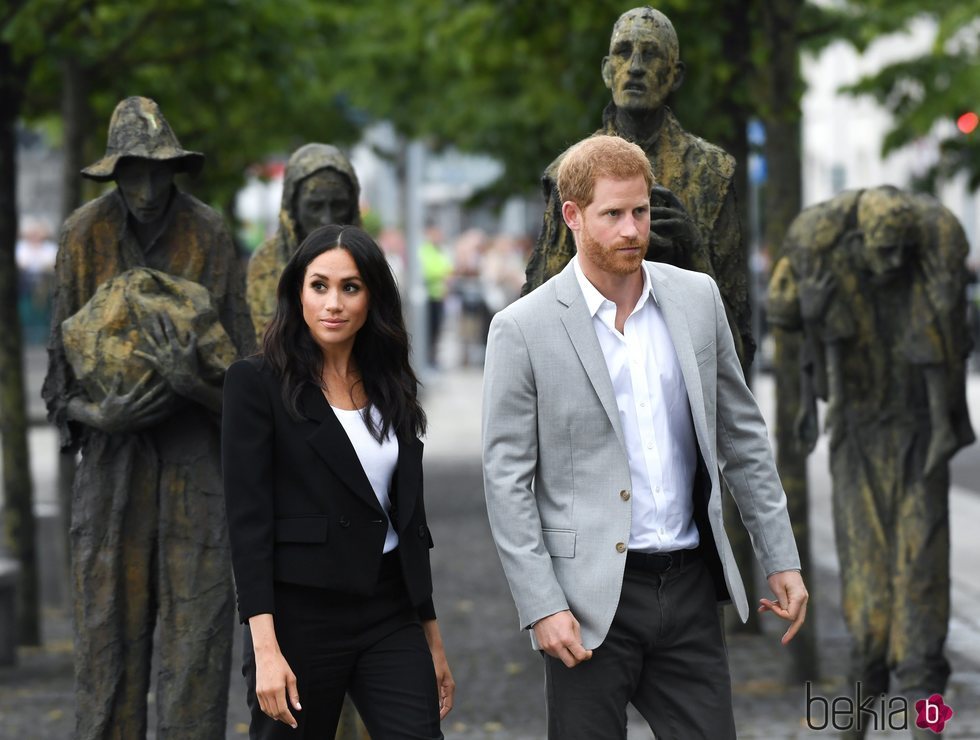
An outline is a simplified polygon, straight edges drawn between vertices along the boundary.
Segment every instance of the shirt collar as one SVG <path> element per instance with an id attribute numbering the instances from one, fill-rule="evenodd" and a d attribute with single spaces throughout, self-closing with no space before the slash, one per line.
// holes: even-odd
<path id="1" fill-rule="evenodd" d="M 584 297 L 590 316 L 594 317 L 605 302 L 613 303 L 604 297 L 583 273 L 577 254 L 572 259 L 574 273 Z M 644 305 L 648 297 L 652 297 L 654 305 L 660 306 L 653 289 L 648 266 L 645 261 L 641 265 L 643 277 L 643 290 L 633 312 L 640 310 Z"/>

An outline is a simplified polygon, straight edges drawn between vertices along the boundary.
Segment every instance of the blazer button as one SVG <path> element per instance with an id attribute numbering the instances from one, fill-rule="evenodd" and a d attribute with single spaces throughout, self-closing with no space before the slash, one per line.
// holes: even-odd
<path id="1" fill-rule="evenodd" d="M 620 496 L 623 501 L 628 501 L 631 497 L 631 492 L 625 489 L 620 491 Z"/>
<path id="2" fill-rule="evenodd" d="M 618 553 L 622 553 L 626 551 L 627 547 L 623 542 L 618 542 L 615 547 Z"/>
<path id="3" fill-rule="evenodd" d="M 349 528 L 350 524 L 350 520 L 345 516 L 341 516 L 339 522 L 340 526 L 343 528 Z"/>
<path id="4" fill-rule="evenodd" d="M 426 526 L 427 525 L 423 524 L 419 526 L 418 531 L 418 536 L 421 538 L 425 538 L 427 531 Z"/>

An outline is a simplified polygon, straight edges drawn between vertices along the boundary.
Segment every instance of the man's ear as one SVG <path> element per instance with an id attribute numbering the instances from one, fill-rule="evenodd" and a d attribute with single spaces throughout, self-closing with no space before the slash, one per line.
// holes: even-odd
<path id="1" fill-rule="evenodd" d="M 671 87 L 671 92 L 673 92 L 680 88 L 684 80 L 686 67 L 683 61 L 677 60 L 674 65 L 673 74 L 674 78 Z"/>
<path id="2" fill-rule="evenodd" d="M 563 219 L 570 230 L 574 232 L 581 230 L 582 226 L 582 212 L 578 205 L 571 201 L 564 201 L 562 205 L 561 211 Z"/>
<path id="3" fill-rule="evenodd" d="M 609 61 L 609 57 L 608 55 L 603 58 L 601 66 L 601 73 L 604 84 L 608 89 L 612 90 L 613 86 L 613 73 Z"/>

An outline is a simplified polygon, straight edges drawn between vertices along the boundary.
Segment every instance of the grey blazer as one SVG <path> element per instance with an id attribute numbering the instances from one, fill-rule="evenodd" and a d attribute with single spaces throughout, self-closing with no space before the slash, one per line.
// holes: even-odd
<path id="1" fill-rule="evenodd" d="M 560 274 L 496 315 L 490 327 L 484 381 L 482 436 L 485 493 L 492 532 L 523 626 L 567 608 L 581 622 L 583 645 L 590 650 L 603 642 L 618 606 L 631 527 L 631 498 L 621 494 L 632 486 L 614 391 L 585 301 L 570 262 Z M 701 460 L 701 484 L 694 493 L 702 542 L 718 567 L 715 574 L 720 599 L 731 598 L 744 622 L 749 612 L 745 592 L 723 524 L 720 476 L 728 483 L 765 574 L 801 567 L 763 417 L 743 378 L 718 288 L 710 276 L 648 261 L 654 294 L 670 333 L 686 383 Z"/>

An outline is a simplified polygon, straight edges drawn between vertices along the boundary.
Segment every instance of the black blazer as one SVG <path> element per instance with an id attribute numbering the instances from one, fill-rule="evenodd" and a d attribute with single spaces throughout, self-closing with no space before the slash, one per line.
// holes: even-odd
<path id="1" fill-rule="evenodd" d="M 282 400 L 280 383 L 271 367 L 257 356 L 232 363 L 223 382 L 222 455 L 226 507 L 241 622 L 259 613 L 275 613 L 273 581 L 325 588 L 353 594 L 370 595 L 376 585 L 387 528 L 385 515 L 344 429 L 318 387 L 309 382 L 300 395 L 300 410 L 308 419 L 299 422 L 289 416 Z M 426 522 L 422 492 L 422 442 L 413 435 L 398 433 L 399 455 L 391 493 L 391 519 L 399 536 L 398 555 L 409 597 L 423 620 L 435 618 L 431 597 L 432 590 L 429 551 L 433 544 Z"/>

